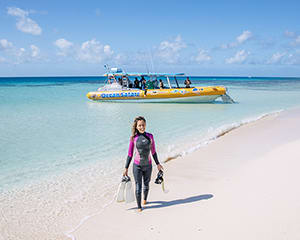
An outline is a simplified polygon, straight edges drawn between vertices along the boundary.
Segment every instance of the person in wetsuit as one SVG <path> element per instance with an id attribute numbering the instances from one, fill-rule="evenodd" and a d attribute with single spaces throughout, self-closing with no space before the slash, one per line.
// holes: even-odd
<path id="1" fill-rule="evenodd" d="M 149 190 L 149 185 L 151 177 L 152 169 L 152 162 L 150 152 L 157 166 L 158 171 L 163 169 L 158 160 L 158 159 L 155 147 L 155 142 L 152 134 L 145 132 L 146 126 L 146 121 L 144 117 L 139 116 L 135 118 L 132 128 L 132 135 L 130 139 L 128 154 L 123 175 L 126 176 L 128 175 L 128 169 L 131 161 L 134 155 L 133 171 L 136 187 L 136 198 L 138 209 L 138 211 L 142 211 L 141 203 L 142 195 L 142 181 L 143 183 L 143 205 L 147 204 L 147 198 Z"/>

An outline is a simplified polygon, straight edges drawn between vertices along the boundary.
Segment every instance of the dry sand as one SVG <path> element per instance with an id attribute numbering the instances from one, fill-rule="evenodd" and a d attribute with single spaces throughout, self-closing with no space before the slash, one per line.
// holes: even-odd
<path id="1" fill-rule="evenodd" d="M 115 202 L 108 206 L 102 213 L 87 219 L 72 234 L 76 240 L 125 239 L 181 239 L 261 239 L 265 240 L 300 239 L 300 177 L 300 109 L 283 112 L 246 125 L 234 130 L 219 138 L 212 143 L 182 158 L 178 158 L 164 164 L 166 188 L 170 190 L 168 194 L 163 193 L 160 186 L 153 183 L 157 170 L 153 171 L 149 202 L 141 213 L 136 212 L 136 203 L 127 204 Z"/>

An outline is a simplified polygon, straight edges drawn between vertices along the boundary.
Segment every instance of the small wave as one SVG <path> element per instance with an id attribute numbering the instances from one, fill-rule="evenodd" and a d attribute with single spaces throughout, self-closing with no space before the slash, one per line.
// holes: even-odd
<path id="1" fill-rule="evenodd" d="M 258 117 L 248 118 L 231 124 L 227 124 L 220 127 L 213 131 L 199 143 L 189 148 L 178 153 L 178 152 L 168 156 L 167 157 L 163 162 L 165 163 L 178 158 L 183 157 L 190 153 L 194 152 L 204 146 L 210 143 L 236 129 L 247 124 L 257 121 L 270 116 L 278 114 L 284 110 L 276 110 L 278 111 L 274 111 L 257 116 Z"/>

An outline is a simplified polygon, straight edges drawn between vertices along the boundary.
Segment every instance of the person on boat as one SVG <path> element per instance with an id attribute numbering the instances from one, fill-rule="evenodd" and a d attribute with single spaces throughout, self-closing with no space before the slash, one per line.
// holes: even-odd
<path id="1" fill-rule="evenodd" d="M 164 84 L 162 80 L 160 78 L 159 83 L 159 88 L 162 89 L 164 88 Z"/>
<path id="2" fill-rule="evenodd" d="M 143 75 L 140 81 L 141 81 L 141 89 L 144 90 L 146 89 L 146 80 Z"/>
<path id="3" fill-rule="evenodd" d="M 137 78 L 137 76 L 134 81 L 134 88 L 140 88 L 139 81 Z"/>
<path id="4" fill-rule="evenodd" d="M 153 83 L 154 89 L 157 89 L 158 88 L 158 84 L 159 84 L 157 79 L 155 79 Z"/>
<path id="5" fill-rule="evenodd" d="M 190 88 L 191 82 L 188 76 L 187 78 L 184 82 L 186 88 Z"/>
<path id="6" fill-rule="evenodd" d="M 160 164 L 157 155 L 155 147 L 155 142 L 152 134 L 145 131 L 146 129 L 146 121 L 144 117 L 140 116 L 135 118 L 133 123 L 132 130 L 132 135 L 130 139 L 129 149 L 124 171 L 122 176 L 128 176 L 128 169 L 131 162 L 132 158 L 134 158 L 133 168 L 133 172 L 136 188 L 136 192 L 135 190 L 138 211 L 142 211 L 141 201 L 142 199 L 142 186 L 143 188 L 143 205 L 147 204 L 147 200 L 149 189 L 149 184 L 151 179 L 152 167 L 152 162 L 150 152 L 157 166 L 158 172 L 164 168 Z M 135 151 L 135 157 L 133 154 Z"/>
<path id="7" fill-rule="evenodd" d="M 129 85 L 129 78 L 127 76 L 123 76 L 122 78 L 122 82 L 123 86 L 122 84 L 123 87 L 128 87 Z"/>
<path id="8" fill-rule="evenodd" d="M 114 78 L 112 77 L 114 76 L 109 76 L 108 79 L 108 84 L 111 84 L 112 83 Z"/>
<path id="9" fill-rule="evenodd" d="M 133 88 L 133 84 L 131 80 L 128 78 L 128 86 L 129 88 Z"/>
<path id="10" fill-rule="evenodd" d="M 122 78 L 119 77 L 118 80 L 119 85 L 121 85 L 122 87 L 123 83 Z"/>

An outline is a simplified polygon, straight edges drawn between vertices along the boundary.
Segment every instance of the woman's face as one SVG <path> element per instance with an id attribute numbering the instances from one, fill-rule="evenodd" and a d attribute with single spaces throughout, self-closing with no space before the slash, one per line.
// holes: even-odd
<path id="1" fill-rule="evenodd" d="M 146 124 L 145 121 L 141 120 L 138 120 L 137 123 L 137 128 L 136 126 L 137 130 L 141 133 L 144 133 L 146 128 Z"/>

